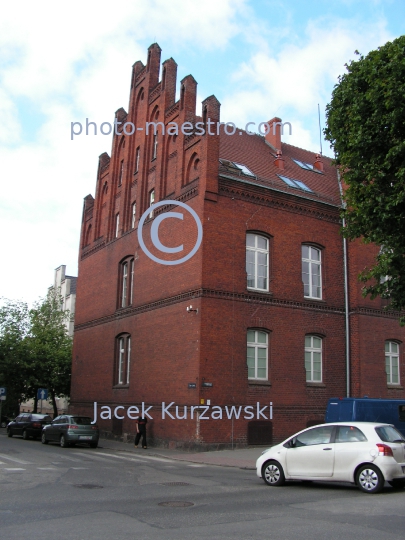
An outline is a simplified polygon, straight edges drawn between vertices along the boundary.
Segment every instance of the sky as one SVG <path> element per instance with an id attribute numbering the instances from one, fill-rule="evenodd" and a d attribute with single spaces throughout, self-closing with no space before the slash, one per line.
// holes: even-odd
<path id="1" fill-rule="evenodd" d="M 198 82 L 197 110 L 200 114 L 201 101 L 213 93 L 221 103 L 221 120 L 242 127 L 248 122 L 263 122 L 277 116 L 292 124 L 292 134 L 283 136 L 284 142 L 319 152 L 318 103 L 321 111 L 321 126 L 325 126 L 324 111 L 339 76 L 345 72 L 345 63 L 356 58 L 355 49 L 364 55 L 405 33 L 405 2 L 401 0 L 309 0 L 305 1 L 259 0 L 118 0 L 114 3 L 103 0 L 41 1 L 22 0 L 2 4 L 0 21 L 0 172 L 1 176 L 0 219 L 2 250 L 0 273 L 0 297 L 32 303 L 45 295 L 54 278 L 54 269 L 63 264 L 67 265 L 67 274 L 76 276 L 83 198 L 91 193 L 94 197 L 99 154 L 111 151 L 112 136 L 83 135 L 70 140 L 71 122 L 112 122 L 117 108 L 128 107 L 132 63 L 139 60 L 146 64 L 147 48 L 156 41 L 162 49 L 162 61 L 173 56 L 178 65 L 178 82 L 190 72 Z M 333 155 L 328 143 L 322 140 L 323 154 Z"/>

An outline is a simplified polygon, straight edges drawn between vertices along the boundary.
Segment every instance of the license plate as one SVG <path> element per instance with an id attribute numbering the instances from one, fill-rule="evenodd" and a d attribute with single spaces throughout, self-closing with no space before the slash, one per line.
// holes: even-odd
<path id="1" fill-rule="evenodd" d="M 92 436 L 79 436 L 79 439 L 82 440 L 91 440 L 92 438 Z"/>

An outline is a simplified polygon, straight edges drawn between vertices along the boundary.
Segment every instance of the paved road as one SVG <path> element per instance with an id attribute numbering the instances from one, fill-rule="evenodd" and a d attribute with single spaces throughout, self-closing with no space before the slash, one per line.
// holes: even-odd
<path id="1" fill-rule="evenodd" d="M 44 446 L 38 441 L 24 441 L 16 436 L 9 440 L 2 429 L 0 435 L 0 536 L 2 540 L 121 540 L 144 539 L 149 540 L 238 539 L 313 540 L 332 539 L 403 540 L 405 527 L 405 492 L 398 493 L 387 487 L 382 494 L 369 496 L 348 485 L 291 483 L 281 488 L 269 488 L 251 470 L 189 462 L 156 455 L 160 450 L 128 452 L 126 445 L 101 441 L 101 447 L 95 450 L 84 447 L 63 449 L 55 445 Z"/>

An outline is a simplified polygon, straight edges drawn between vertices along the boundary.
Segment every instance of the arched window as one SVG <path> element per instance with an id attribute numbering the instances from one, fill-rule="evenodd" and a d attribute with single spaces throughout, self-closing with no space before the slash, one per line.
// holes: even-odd
<path id="1" fill-rule="evenodd" d="M 385 363 L 387 380 L 387 384 L 400 384 L 399 361 L 399 344 L 393 341 L 385 341 Z"/>
<path id="2" fill-rule="evenodd" d="M 131 338 L 130 334 L 120 334 L 116 339 L 116 365 L 114 377 L 114 381 L 115 385 L 128 385 L 130 377 L 131 351 Z"/>
<path id="3" fill-rule="evenodd" d="M 124 308 L 132 304 L 133 299 L 134 277 L 134 257 L 128 257 L 121 261 L 119 268 L 119 275 L 118 292 L 119 290 L 118 307 L 120 308 Z"/>
<path id="4" fill-rule="evenodd" d="M 261 330 L 247 330 L 247 355 L 248 379 L 261 380 L 268 380 L 268 333 Z"/>
<path id="5" fill-rule="evenodd" d="M 321 259 L 321 250 L 315 247 L 308 245 L 302 245 L 302 280 L 304 284 L 304 297 L 322 299 L 322 282 Z"/>
<path id="6" fill-rule="evenodd" d="M 249 233 L 246 236 L 246 260 L 247 288 L 252 289 L 265 291 L 269 290 L 269 239 L 259 234 Z"/>
<path id="7" fill-rule="evenodd" d="M 322 382 L 322 338 L 314 335 L 306 335 L 305 338 L 305 359 L 306 381 L 309 382 Z"/>
<path id="8" fill-rule="evenodd" d="M 91 241 L 91 238 L 92 226 L 90 223 L 89 225 L 86 232 L 84 244 L 84 247 L 89 245 Z"/>

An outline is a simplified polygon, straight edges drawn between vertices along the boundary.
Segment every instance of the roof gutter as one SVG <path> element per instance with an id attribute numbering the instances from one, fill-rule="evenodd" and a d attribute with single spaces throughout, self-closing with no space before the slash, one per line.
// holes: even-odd
<path id="1" fill-rule="evenodd" d="M 345 309 L 345 328 L 346 350 L 346 397 L 350 397 L 350 378 L 351 374 L 350 343 L 350 330 L 349 307 L 348 275 L 348 263 L 347 240 L 343 235 L 343 249 L 344 283 Z M 346 205 L 343 199 L 343 192 L 339 170 L 337 168 L 337 175 L 342 205 L 345 209 Z M 347 225 L 343 216 L 342 221 L 343 229 Z"/>

